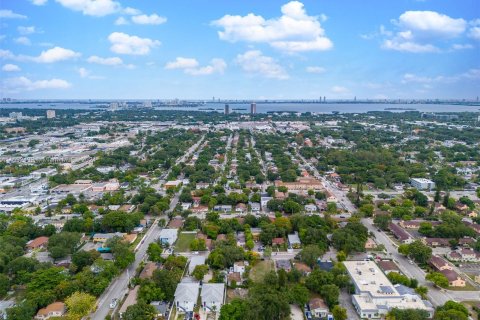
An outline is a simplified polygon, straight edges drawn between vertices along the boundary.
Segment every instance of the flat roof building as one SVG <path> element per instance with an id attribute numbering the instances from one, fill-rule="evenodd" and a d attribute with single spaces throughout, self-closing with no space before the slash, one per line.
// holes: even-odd
<path id="1" fill-rule="evenodd" d="M 423 178 L 411 178 L 410 180 L 410 184 L 415 188 L 419 190 L 433 190 L 435 187 L 435 183 L 431 180 Z"/>
<path id="2" fill-rule="evenodd" d="M 426 300 L 422 300 L 420 296 L 404 290 L 400 290 L 399 285 L 393 285 L 386 276 L 373 261 L 344 261 L 344 264 L 351 278 L 355 288 L 355 293 L 352 297 L 352 302 L 361 318 L 381 319 L 393 308 L 404 309 L 421 309 L 427 311 L 432 318 L 434 310 L 433 306 Z"/>

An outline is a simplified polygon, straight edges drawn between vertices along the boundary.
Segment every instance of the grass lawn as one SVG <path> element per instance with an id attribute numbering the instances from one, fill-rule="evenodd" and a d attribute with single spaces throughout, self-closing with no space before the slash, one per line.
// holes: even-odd
<path id="1" fill-rule="evenodd" d="M 176 251 L 183 252 L 189 252 L 190 250 L 190 243 L 195 239 L 196 235 L 196 233 L 182 233 L 184 232 L 180 233 L 176 242 L 175 247 Z"/>
<path id="2" fill-rule="evenodd" d="M 264 260 L 266 261 L 260 261 L 254 266 L 253 267 L 250 272 L 250 278 L 255 282 L 259 282 L 263 281 L 264 278 L 267 273 L 274 270 L 274 268 L 273 261 L 269 260 Z"/>
<path id="3" fill-rule="evenodd" d="M 448 290 L 457 291 L 477 291 L 478 289 L 470 284 L 471 283 L 466 282 L 466 286 L 464 287 L 449 287 Z"/>

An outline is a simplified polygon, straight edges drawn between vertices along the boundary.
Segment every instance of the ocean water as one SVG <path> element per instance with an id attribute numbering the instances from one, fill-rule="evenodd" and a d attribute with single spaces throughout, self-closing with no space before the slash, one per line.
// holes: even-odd
<path id="1" fill-rule="evenodd" d="M 257 103 L 257 113 L 277 112 L 284 112 L 288 111 L 297 112 L 332 113 L 332 112 L 347 113 L 364 113 L 370 111 L 384 111 L 388 108 L 395 108 L 398 110 L 388 110 L 386 111 L 398 112 L 409 111 L 404 109 L 411 109 L 421 112 L 480 112 L 480 106 L 453 104 L 400 104 L 378 103 L 290 103 Z M 36 103 L 0 103 L 0 108 L 37 109 L 62 109 L 93 110 L 100 109 L 96 103 L 64 102 L 52 102 L 46 103 L 38 102 Z M 172 106 L 164 107 L 156 107 L 157 110 L 212 111 L 224 112 L 224 103 L 205 103 L 204 105 L 196 107 L 176 107 Z M 230 103 L 230 112 L 246 113 L 250 113 L 250 104 L 244 103 Z M 245 109 L 243 110 L 233 110 L 235 109 Z"/>

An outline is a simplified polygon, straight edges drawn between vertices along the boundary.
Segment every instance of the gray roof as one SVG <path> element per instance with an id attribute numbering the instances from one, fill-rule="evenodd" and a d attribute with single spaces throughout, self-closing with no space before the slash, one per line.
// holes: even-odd
<path id="1" fill-rule="evenodd" d="M 202 287 L 201 296 L 202 302 L 210 303 L 214 302 L 215 303 L 223 303 L 224 297 L 225 284 L 223 283 L 205 283 Z"/>
<path id="2" fill-rule="evenodd" d="M 301 241 L 300 240 L 297 232 L 293 233 L 295 234 L 289 234 L 288 236 L 288 240 L 290 244 L 301 244 Z"/>
<path id="3" fill-rule="evenodd" d="M 180 282 L 177 287 L 174 295 L 175 297 L 175 301 L 179 301 L 184 302 L 182 301 L 192 302 L 196 303 L 198 297 L 199 291 L 199 282 Z"/>

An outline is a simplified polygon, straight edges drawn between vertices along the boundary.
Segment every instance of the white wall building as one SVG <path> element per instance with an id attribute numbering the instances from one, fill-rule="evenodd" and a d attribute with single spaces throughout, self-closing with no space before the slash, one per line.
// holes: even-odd
<path id="1" fill-rule="evenodd" d="M 422 178 L 411 178 L 410 181 L 412 187 L 416 188 L 419 190 L 433 190 L 435 187 L 435 183 L 432 181 L 428 179 Z"/>

